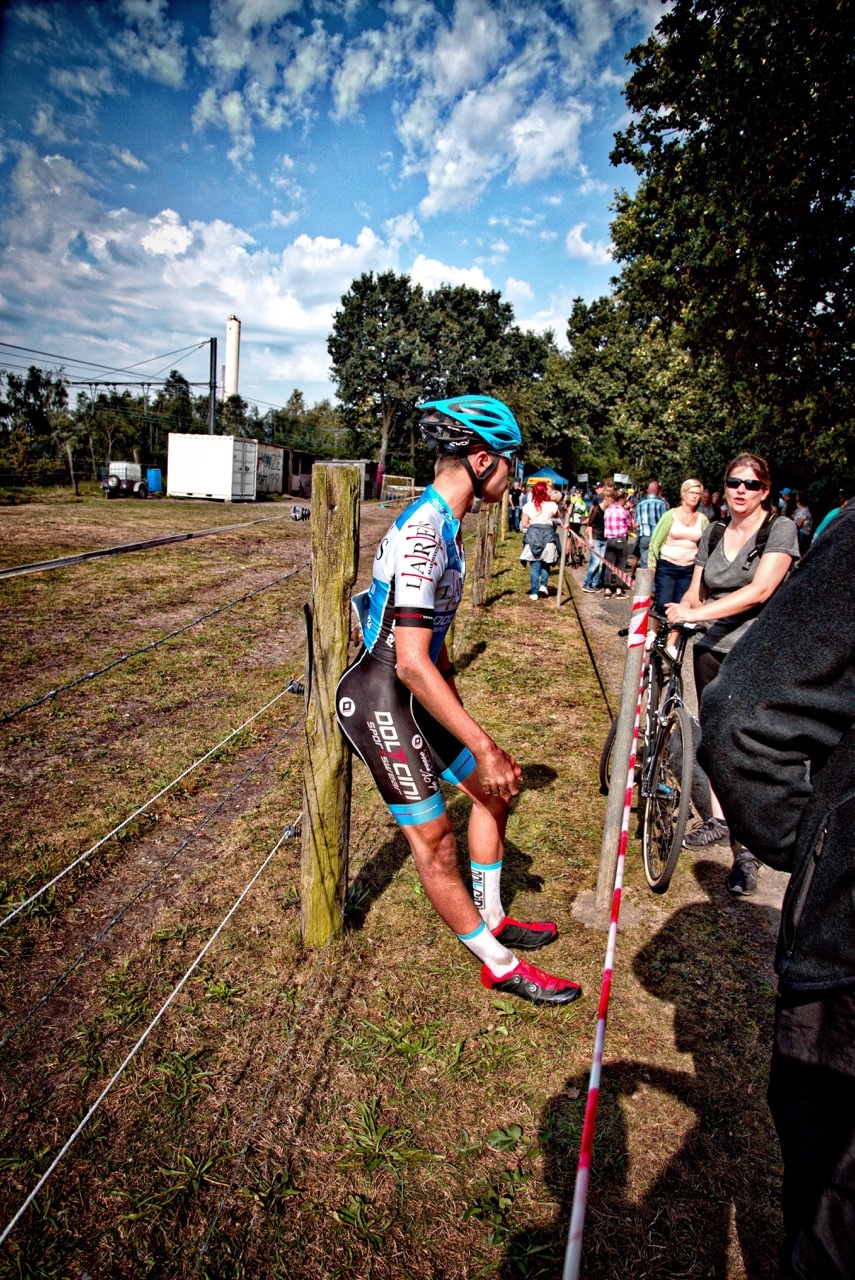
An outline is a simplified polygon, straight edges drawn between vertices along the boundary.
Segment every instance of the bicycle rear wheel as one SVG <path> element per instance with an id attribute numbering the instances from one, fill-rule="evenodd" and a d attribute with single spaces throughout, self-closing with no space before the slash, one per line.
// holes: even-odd
<path id="1" fill-rule="evenodd" d="M 688 713 L 682 705 L 672 707 L 658 740 L 656 753 L 649 775 L 649 793 L 646 797 L 642 827 L 642 851 L 644 870 L 649 886 L 654 892 L 663 893 L 667 890 L 677 863 L 690 811 L 694 753 L 691 721 Z"/>

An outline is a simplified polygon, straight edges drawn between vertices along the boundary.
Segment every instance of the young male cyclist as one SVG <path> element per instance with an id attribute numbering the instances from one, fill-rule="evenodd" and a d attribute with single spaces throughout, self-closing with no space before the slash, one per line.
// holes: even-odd
<path id="1" fill-rule="evenodd" d="M 519 922 L 507 916 L 501 903 L 500 880 L 509 801 L 518 794 L 522 773 L 514 757 L 500 748 L 462 706 L 445 640 L 461 598 L 465 567 L 460 522 L 467 512 L 502 500 L 522 436 L 513 414 L 502 402 L 486 396 L 465 396 L 422 404 L 421 432 L 426 445 L 438 451 L 434 483 L 397 518 L 378 548 L 370 589 L 353 599 L 363 629 L 363 648 L 342 678 L 337 689 L 337 717 L 345 737 L 370 770 L 386 803 L 407 839 L 426 895 L 438 914 L 482 964 L 481 981 L 488 988 L 543 1004 L 568 1004 L 581 994 L 580 986 L 544 972 L 517 957 L 511 949 L 535 950 L 555 939 L 558 930 L 553 922 Z M 473 800 L 468 832 L 474 902 L 458 870 L 456 844 L 439 786 L 440 779 L 456 785 Z"/>

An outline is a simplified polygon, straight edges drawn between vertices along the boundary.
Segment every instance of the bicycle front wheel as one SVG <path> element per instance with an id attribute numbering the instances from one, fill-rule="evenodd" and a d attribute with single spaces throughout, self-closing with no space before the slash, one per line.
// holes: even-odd
<path id="1" fill-rule="evenodd" d="M 642 831 L 642 850 L 644 870 L 649 886 L 654 892 L 663 893 L 667 890 L 677 863 L 690 811 L 694 755 L 691 719 L 682 705 L 672 707 L 656 745 L 656 754 L 649 771 Z"/>

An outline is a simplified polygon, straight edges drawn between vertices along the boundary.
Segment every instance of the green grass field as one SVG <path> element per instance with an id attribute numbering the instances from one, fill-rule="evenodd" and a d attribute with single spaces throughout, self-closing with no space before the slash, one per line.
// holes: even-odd
<path id="1" fill-rule="evenodd" d="M 560 1277 L 606 937 L 575 922 L 574 900 L 595 885 L 604 805 L 597 788 L 597 759 L 610 718 L 575 608 L 530 603 L 514 537 L 498 545 L 486 608 L 461 607 L 453 643 L 465 704 L 522 763 L 525 785 L 509 820 L 504 904 L 516 917 L 557 919 L 561 935 L 540 963 L 584 984 L 585 998 L 560 1012 L 491 997 L 478 983 L 478 965 L 432 913 L 400 838 L 360 764 L 355 764 L 347 926 L 344 939 L 321 954 L 302 948 L 299 930 L 299 839 L 286 840 L 0 1250 L 0 1277 L 252 1277 L 437 1280 Z M 775 1277 L 778 1154 L 763 1098 L 772 1008 L 769 929 L 725 899 L 714 863 L 680 866 L 667 899 L 651 899 L 632 843 L 613 991 L 584 1255 L 585 1277 Z M 302 699 L 289 694 L 0 933 L 2 1036 L 15 1032 L 0 1052 L 0 1232 L 70 1135 L 302 807 Z M 305 571 L 2 725 L 0 900 L 13 904 L 33 892 L 303 674 Z M 1 715 L 305 564 L 309 527 L 284 519 L 182 544 L 0 582 L 4 628 Z M 0 510 L 4 565 L 165 534 L 287 513 L 287 508 L 58 497 Z M 376 543 L 394 512 L 364 506 L 360 582 L 367 582 Z M 19 1031 L 19 1023 L 121 911 L 120 919 Z M 448 795 L 464 868 L 467 803 Z"/>

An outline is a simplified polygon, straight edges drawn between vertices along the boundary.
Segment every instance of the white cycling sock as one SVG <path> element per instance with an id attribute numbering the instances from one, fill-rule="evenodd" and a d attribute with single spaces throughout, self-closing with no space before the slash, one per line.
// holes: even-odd
<path id="1" fill-rule="evenodd" d="M 484 921 L 471 933 L 463 935 L 457 934 L 459 939 L 482 963 L 486 964 L 493 975 L 498 978 L 506 976 L 516 968 L 518 960 L 514 953 L 497 941 Z"/>
<path id="2" fill-rule="evenodd" d="M 502 860 L 489 864 L 476 863 L 470 860 L 474 903 L 490 930 L 495 929 L 506 915 L 501 900 L 501 884 Z"/>

